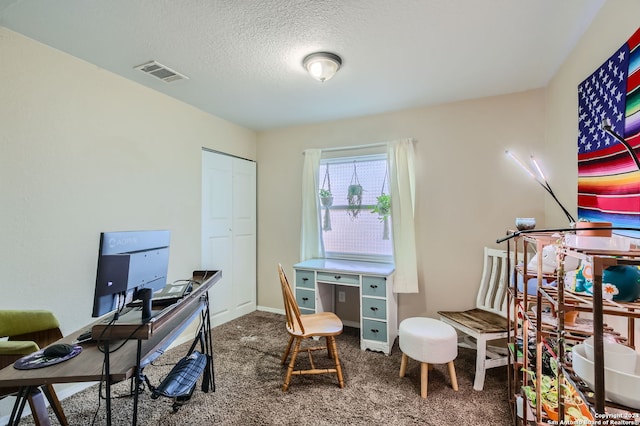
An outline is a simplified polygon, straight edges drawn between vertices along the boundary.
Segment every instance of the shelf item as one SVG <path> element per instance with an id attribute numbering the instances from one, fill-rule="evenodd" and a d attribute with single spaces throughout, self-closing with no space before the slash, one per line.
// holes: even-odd
<path id="1" fill-rule="evenodd" d="M 625 345 L 616 342 L 615 339 L 611 340 L 607 339 L 603 341 L 604 368 L 609 368 L 628 374 L 635 374 L 637 363 L 637 359 L 639 355 L 635 350 Z M 593 362 L 595 358 L 594 343 L 594 338 L 591 336 L 583 341 L 587 359 Z"/>
<path id="2" fill-rule="evenodd" d="M 636 409 L 640 409 L 640 361 L 636 361 L 636 367 L 633 374 L 629 374 L 613 369 L 605 367 L 604 371 L 605 377 L 605 397 L 614 402 Z M 588 385 L 591 389 L 595 389 L 594 362 L 588 359 L 586 353 L 586 348 L 584 344 L 580 344 L 573 347 L 573 369 L 577 376 Z M 636 358 L 640 358 L 639 353 Z"/>
<path id="3" fill-rule="evenodd" d="M 564 236 L 564 243 L 567 247 L 584 250 L 615 251 L 628 251 L 630 248 L 630 240 L 627 238 L 616 236 L 605 237 L 601 236 L 588 236 L 573 234 L 568 234 Z"/>
<path id="4" fill-rule="evenodd" d="M 603 314 L 635 319 L 640 318 L 640 301 L 619 303 L 612 300 L 602 299 L 601 304 Z M 593 310 L 593 295 L 572 291 L 565 286 L 564 289 L 564 299 L 569 303 L 575 303 L 581 311 L 590 312 Z M 558 295 L 557 288 L 551 288 L 547 287 L 543 289 L 550 300 L 557 301 Z"/>
<path id="5" fill-rule="evenodd" d="M 578 317 L 569 323 L 565 313 L 565 324 L 563 330 L 566 333 L 574 334 L 578 337 L 584 338 L 594 334 L 593 319 Z M 557 330 L 558 319 L 555 315 L 546 312 L 542 314 L 541 320 L 542 326 L 541 331 L 551 331 L 557 334 L 558 328 Z M 611 334 L 615 335 L 616 333 L 614 329 L 605 324 L 603 324 L 603 334 Z M 532 313 L 532 318 L 536 318 L 535 313 Z"/>

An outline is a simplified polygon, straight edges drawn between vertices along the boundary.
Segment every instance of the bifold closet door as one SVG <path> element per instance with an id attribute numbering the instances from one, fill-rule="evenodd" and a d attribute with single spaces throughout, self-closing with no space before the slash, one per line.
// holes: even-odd
<path id="1" fill-rule="evenodd" d="M 209 292 L 213 327 L 256 310 L 256 163 L 224 154 L 203 150 L 202 155 L 202 267 L 206 269 L 222 270 L 222 278 Z"/>

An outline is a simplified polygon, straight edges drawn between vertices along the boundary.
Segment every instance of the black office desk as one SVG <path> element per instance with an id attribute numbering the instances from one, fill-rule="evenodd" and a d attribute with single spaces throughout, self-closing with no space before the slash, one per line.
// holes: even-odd
<path id="1" fill-rule="evenodd" d="M 97 343 L 84 343 L 82 352 L 77 356 L 67 361 L 44 368 L 29 370 L 17 370 L 12 365 L 0 370 L 0 387 L 22 387 L 8 425 L 18 424 L 21 412 L 31 388 L 47 384 L 85 382 L 105 380 L 107 389 L 113 384 L 130 378 L 135 375 L 137 392 L 141 375 L 141 369 L 163 353 L 166 348 L 177 338 L 199 314 L 203 320 L 196 339 L 205 339 L 200 341 L 204 353 L 212 356 L 212 345 L 210 335 L 209 299 L 206 291 L 222 277 L 222 271 L 194 271 L 192 280 L 201 283 L 181 301 L 154 314 L 152 320 L 146 323 L 141 323 L 141 312 L 137 309 L 132 310 L 120 317 L 118 321 L 107 328 L 104 319 L 91 325 L 94 338 L 104 333 L 102 339 L 106 348 L 114 347 L 117 341 L 127 340 L 121 348 L 114 352 L 99 350 Z M 71 343 L 88 327 L 84 327 L 55 343 Z M 107 401 L 107 425 L 111 420 L 110 394 L 108 389 Z M 137 423 L 137 393 L 134 401 L 133 425 Z M 211 377 L 203 379 L 213 381 L 213 364 L 210 356 L 210 369 Z M 103 374 L 103 362 L 108 365 L 108 373 Z"/>

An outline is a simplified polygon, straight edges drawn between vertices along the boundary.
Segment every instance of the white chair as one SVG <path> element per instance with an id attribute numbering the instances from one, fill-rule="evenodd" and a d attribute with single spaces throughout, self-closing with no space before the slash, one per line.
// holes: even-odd
<path id="1" fill-rule="evenodd" d="M 478 391 L 483 389 L 486 369 L 507 365 L 508 359 L 506 347 L 489 346 L 488 342 L 506 338 L 508 334 L 507 309 L 507 292 L 510 274 L 507 268 L 507 251 L 484 247 L 484 266 L 475 308 L 470 310 L 450 312 L 439 311 L 440 320 L 452 326 L 463 334 L 459 340 L 458 345 L 476 350 L 476 370 L 473 388 Z"/>

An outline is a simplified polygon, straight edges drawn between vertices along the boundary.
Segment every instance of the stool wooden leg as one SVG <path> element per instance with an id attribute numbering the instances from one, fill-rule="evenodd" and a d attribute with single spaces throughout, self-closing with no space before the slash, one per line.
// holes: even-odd
<path id="1" fill-rule="evenodd" d="M 421 396 L 424 400 L 427 396 L 428 373 L 428 368 L 429 364 L 427 363 L 422 362 L 421 365 Z"/>
<path id="2" fill-rule="evenodd" d="M 458 391 L 457 377 L 456 376 L 455 367 L 453 361 L 448 362 L 448 369 L 452 386 L 452 387 L 454 391 Z"/>
<path id="3" fill-rule="evenodd" d="M 408 357 L 407 356 L 406 354 L 402 353 L 401 363 L 399 376 L 402 377 L 404 377 L 406 372 L 407 362 Z"/>

